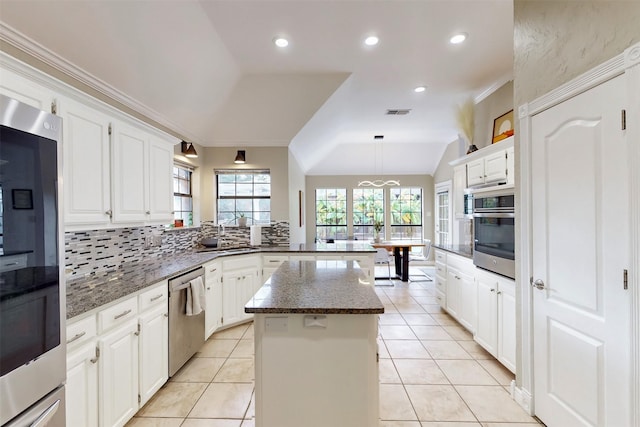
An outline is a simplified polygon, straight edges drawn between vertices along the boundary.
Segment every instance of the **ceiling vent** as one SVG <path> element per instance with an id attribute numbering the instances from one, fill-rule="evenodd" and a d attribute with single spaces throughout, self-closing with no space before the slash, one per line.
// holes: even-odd
<path id="1" fill-rule="evenodd" d="M 412 110 L 410 109 L 387 109 L 386 115 L 407 115 Z"/>

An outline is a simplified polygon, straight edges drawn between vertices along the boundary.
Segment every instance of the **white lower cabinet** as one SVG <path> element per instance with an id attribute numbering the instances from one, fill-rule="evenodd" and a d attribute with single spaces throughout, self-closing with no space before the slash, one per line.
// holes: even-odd
<path id="1" fill-rule="evenodd" d="M 233 324 L 252 318 L 252 314 L 245 313 L 244 308 L 245 304 L 253 297 L 256 291 L 262 284 L 260 280 L 261 276 L 261 255 L 249 255 L 243 256 L 231 257 L 222 261 L 222 326 L 227 326 Z"/>
<path id="2" fill-rule="evenodd" d="M 471 259 L 453 254 L 446 254 L 446 310 L 467 329 L 473 333 L 476 327 L 477 317 L 477 310 L 476 285 L 474 279 L 475 268 Z M 439 271 L 436 267 L 436 275 L 438 276 Z M 438 268 L 438 261 L 436 265 Z"/>
<path id="3" fill-rule="evenodd" d="M 103 427 L 124 426 L 134 415 L 168 379 L 168 286 L 165 280 L 138 295 L 130 297 L 81 320 L 70 322 L 67 327 L 68 344 L 66 398 L 67 426 L 98 426 Z"/>
<path id="4" fill-rule="evenodd" d="M 474 336 L 474 340 L 483 347 L 511 371 L 515 372 L 516 364 L 515 285 L 515 281 L 478 269 L 476 274 L 477 294 L 477 326 Z"/>
<path id="5" fill-rule="evenodd" d="M 163 351 L 163 349 L 168 349 L 168 310 L 166 302 L 142 314 L 139 319 L 140 330 L 139 341 L 139 390 L 140 400 L 139 405 L 143 406 L 162 386 L 168 379 L 168 351 Z"/>
<path id="6" fill-rule="evenodd" d="M 101 359 L 99 367 L 99 418 L 101 427 L 123 426 L 138 411 L 138 354 L 139 350 L 138 335 L 138 324 L 137 320 L 131 320 L 116 329 L 100 337 L 98 343 Z"/>
<path id="7" fill-rule="evenodd" d="M 223 308 L 223 299 L 221 275 L 221 265 L 219 261 L 213 261 L 204 265 L 205 271 L 205 296 L 206 300 L 205 319 L 205 340 L 209 338 L 218 328 L 222 326 Z"/>
<path id="8" fill-rule="evenodd" d="M 68 352 L 67 359 L 66 402 L 66 420 L 67 426 L 75 426 L 98 427 L 98 362 L 96 343 L 94 334 L 85 344 L 77 346 Z"/>

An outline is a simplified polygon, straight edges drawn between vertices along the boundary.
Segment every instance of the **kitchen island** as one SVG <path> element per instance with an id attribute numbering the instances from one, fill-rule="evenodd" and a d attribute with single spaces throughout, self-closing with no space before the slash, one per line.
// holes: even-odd
<path id="1" fill-rule="evenodd" d="M 378 361 L 377 347 L 378 315 L 384 312 L 384 307 L 366 276 L 353 261 L 328 262 L 320 261 L 288 261 L 283 263 L 245 306 L 245 312 L 254 314 L 256 385 L 256 397 L 255 406 L 257 427 L 360 427 L 375 426 L 379 424 L 378 399 Z"/>

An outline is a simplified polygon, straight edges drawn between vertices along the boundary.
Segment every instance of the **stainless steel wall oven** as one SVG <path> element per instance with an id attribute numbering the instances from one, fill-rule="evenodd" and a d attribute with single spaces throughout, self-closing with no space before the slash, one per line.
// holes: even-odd
<path id="1" fill-rule="evenodd" d="M 490 193 L 478 193 L 474 195 L 473 206 L 473 227 L 474 241 L 473 262 L 478 267 L 515 279 L 515 215 L 514 194 L 501 192 Z"/>
<path id="2" fill-rule="evenodd" d="M 66 375 L 65 310 L 65 294 L 60 245 L 63 241 L 62 224 L 58 210 L 60 203 L 61 122 L 60 118 L 0 94 L 0 349 L 0 425 L 5 426 L 36 426 L 61 427 L 65 425 L 64 383 Z"/>

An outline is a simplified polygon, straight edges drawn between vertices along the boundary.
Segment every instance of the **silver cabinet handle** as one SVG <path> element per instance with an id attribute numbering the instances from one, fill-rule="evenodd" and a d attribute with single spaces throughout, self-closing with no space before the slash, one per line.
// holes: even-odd
<path id="1" fill-rule="evenodd" d="M 497 294 L 498 295 L 502 294 L 502 292 L 500 291 L 498 291 Z"/>
<path id="2" fill-rule="evenodd" d="M 158 294 L 160 295 L 155 296 L 150 299 L 150 302 L 156 301 L 157 300 L 163 296 L 163 294 Z"/>
<path id="3" fill-rule="evenodd" d="M 496 289 L 492 288 L 491 287 L 490 292 L 495 292 L 495 290 Z"/>
<path id="4" fill-rule="evenodd" d="M 127 315 L 128 314 L 132 312 L 132 309 L 129 309 L 119 314 L 114 316 L 114 320 L 116 320 Z"/>
<path id="5" fill-rule="evenodd" d="M 6 263 L 2 265 L 4 266 L 12 266 L 20 264 L 17 262 L 10 262 L 12 263 Z"/>
<path id="6" fill-rule="evenodd" d="M 86 333 L 86 331 L 83 331 L 77 334 L 66 342 L 68 344 L 69 344 L 79 339 L 85 335 Z"/>
<path id="7" fill-rule="evenodd" d="M 110 217 L 111 217 L 113 213 L 112 210 L 108 210 L 104 213 L 107 215 Z"/>
<path id="8" fill-rule="evenodd" d="M 58 410 L 60 405 L 60 400 L 58 399 L 43 413 L 31 424 L 31 427 L 45 427 L 49 423 Z"/>
<path id="9" fill-rule="evenodd" d="M 207 287 L 207 290 L 211 290 L 211 287 Z"/>
<path id="10" fill-rule="evenodd" d="M 168 313 L 164 313 L 164 317 L 168 317 L 167 318 L 169 317 Z"/>
<path id="11" fill-rule="evenodd" d="M 91 363 L 95 364 L 98 360 L 100 355 L 100 351 L 98 347 L 96 347 L 95 352 L 95 357 L 91 359 L 90 360 Z"/>
<path id="12" fill-rule="evenodd" d="M 455 277 L 454 275 L 455 279 L 460 280 L 461 278 L 459 276 L 455 275 Z"/>
<path id="13" fill-rule="evenodd" d="M 146 215 L 150 215 L 151 212 L 150 211 L 146 211 Z"/>

